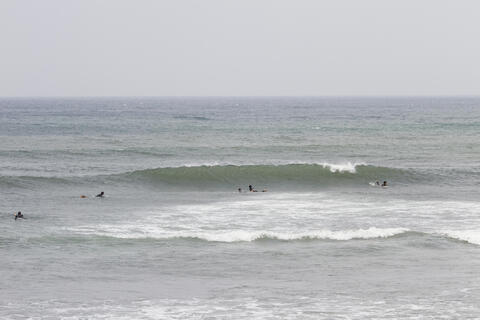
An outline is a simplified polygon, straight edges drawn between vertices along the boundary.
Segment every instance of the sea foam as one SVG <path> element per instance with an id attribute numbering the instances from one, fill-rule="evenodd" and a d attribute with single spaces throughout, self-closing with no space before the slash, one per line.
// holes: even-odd
<path id="1" fill-rule="evenodd" d="M 464 230 L 462 231 L 445 231 L 441 233 L 441 234 L 454 239 L 467 242 L 473 244 L 480 245 L 480 230 Z"/>
<path id="2" fill-rule="evenodd" d="M 99 226 L 89 226 L 70 228 L 65 229 L 77 234 L 102 236 L 129 239 L 144 239 L 148 238 L 159 239 L 198 239 L 206 241 L 219 242 L 248 242 L 265 239 L 289 241 L 300 240 L 331 240 L 344 241 L 358 239 L 386 238 L 410 231 L 406 228 L 381 228 L 371 227 L 367 229 L 345 230 L 324 230 L 300 232 L 276 231 L 226 230 L 212 231 L 195 230 L 187 231 L 180 231 L 160 230 L 146 226 L 143 228 L 126 226 L 103 225 Z"/>

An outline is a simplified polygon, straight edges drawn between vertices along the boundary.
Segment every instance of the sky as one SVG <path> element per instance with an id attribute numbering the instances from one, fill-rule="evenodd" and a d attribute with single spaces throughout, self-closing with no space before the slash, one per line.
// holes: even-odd
<path id="1" fill-rule="evenodd" d="M 0 0 L 0 96 L 305 96 L 351 96 L 480 95 L 480 0 L 330 0 L 94 0 Z"/>

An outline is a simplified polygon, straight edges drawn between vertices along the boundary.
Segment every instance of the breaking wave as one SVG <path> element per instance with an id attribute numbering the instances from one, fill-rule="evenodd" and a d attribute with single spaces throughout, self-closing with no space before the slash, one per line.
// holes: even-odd
<path id="1" fill-rule="evenodd" d="M 298 233 L 294 232 L 266 231 L 253 231 L 237 230 L 212 232 L 198 231 L 165 231 L 134 228 L 127 226 L 109 226 L 91 227 L 88 226 L 84 227 L 68 228 L 67 230 L 76 234 L 101 236 L 126 239 L 161 239 L 165 240 L 172 239 L 195 239 L 214 242 L 250 242 L 260 240 L 281 240 L 285 241 L 306 240 L 332 240 L 343 241 L 359 239 L 387 238 L 410 231 L 406 228 L 380 228 L 372 227 L 367 229 L 347 230 L 332 231 L 328 230 L 311 231 Z"/>
<path id="2" fill-rule="evenodd" d="M 480 230 L 464 230 L 462 231 L 447 231 L 440 233 L 443 235 L 456 240 L 467 242 L 473 244 L 480 245 Z"/>
<path id="3" fill-rule="evenodd" d="M 412 170 L 375 166 L 359 163 L 347 163 L 342 164 L 318 163 L 300 163 L 277 165 L 211 165 L 167 167 L 139 170 L 123 173 L 104 175 L 76 177 L 47 177 L 25 176 L 0 176 L 0 186 L 29 187 L 41 185 L 53 185 L 73 183 L 77 184 L 90 183 L 95 184 L 112 182 L 126 184 L 133 183 L 154 186 L 160 188 L 175 188 L 204 190 L 215 189 L 221 189 L 244 186 L 251 184 L 259 188 L 289 189 L 298 187 L 315 188 L 322 188 L 331 186 L 356 185 L 365 185 L 372 181 L 379 180 L 387 180 L 402 183 L 417 182 L 421 179 L 418 173 Z M 423 176 L 422 181 L 427 180 Z"/>
<path id="4" fill-rule="evenodd" d="M 237 242 L 250 242 L 266 240 L 291 241 L 305 241 L 322 240 L 339 241 L 362 240 L 385 238 L 390 238 L 401 235 L 408 236 L 430 236 L 459 241 L 476 245 L 480 245 L 480 230 L 446 231 L 435 231 L 427 232 L 415 231 L 408 228 L 401 227 L 383 228 L 373 227 L 361 229 L 333 230 L 326 229 L 300 232 L 257 230 L 229 230 L 207 231 L 200 230 L 182 231 L 172 231 L 146 225 L 138 225 L 134 226 L 130 225 L 94 225 L 88 226 L 69 227 L 64 229 L 69 235 L 82 236 L 88 236 L 138 240 L 143 239 L 166 240 L 173 240 L 177 239 L 232 243 Z"/>
<path id="5" fill-rule="evenodd" d="M 107 242 L 118 240 L 151 241 L 173 241 L 177 240 L 226 243 L 233 243 L 267 241 L 284 241 L 288 242 L 305 241 L 364 241 L 376 239 L 391 239 L 399 237 L 429 238 L 427 246 L 431 246 L 431 239 L 441 239 L 480 246 L 480 230 L 434 231 L 418 231 L 403 227 L 380 228 L 374 227 L 359 229 L 333 230 L 326 229 L 301 232 L 262 230 L 194 230 L 174 231 L 146 225 L 88 225 L 72 227 L 63 227 L 59 229 L 60 233 L 51 233 L 41 237 L 33 236 L 31 242 L 37 244 L 46 242 L 61 243 L 72 242 L 76 243 L 88 241 L 98 242 L 102 239 Z M 16 238 L 0 237 L 0 244 L 16 244 Z"/>
<path id="6" fill-rule="evenodd" d="M 321 163 L 317 164 L 256 165 L 223 165 L 159 168 L 135 171 L 115 176 L 119 179 L 125 178 L 131 180 L 163 186 L 185 187 L 190 188 L 208 188 L 242 186 L 252 184 L 259 187 L 273 187 L 277 188 L 294 186 L 323 187 L 338 185 L 363 185 L 373 180 L 391 180 L 407 182 L 418 179 L 414 173 L 407 170 L 351 163 L 339 164 Z"/>

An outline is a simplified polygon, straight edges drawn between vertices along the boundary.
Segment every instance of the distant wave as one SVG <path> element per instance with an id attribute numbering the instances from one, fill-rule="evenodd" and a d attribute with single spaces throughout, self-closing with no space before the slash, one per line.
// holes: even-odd
<path id="1" fill-rule="evenodd" d="M 184 115 L 176 115 L 172 117 L 176 119 L 187 120 L 193 120 L 202 121 L 206 121 L 213 120 L 207 117 L 202 116 Z"/>
<path id="2" fill-rule="evenodd" d="M 0 187 L 30 189 L 40 185 L 56 185 L 69 184 L 75 182 L 68 178 L 51 177 L 29 176 L 0 176 Z"/>
<path id="3" fill-rule="evenodd" d="M 359 163 L 348 163 L 299 163 L 275 165 L 210 165 L 170 167 L 162 167 L 115 174 L 78 177 L 46 177 L 30 176 L 0 177 L 0 185 L 15 186 L 26 186 L 33 185 L 75 183 L 99 183 L 118 182 L 126 184 L 133 183 L 150 185 L 159 188 L 177 188 L 203 190 L 220 189 L 225 190 L 240 187 L 244 188 L 250 184 L 260 189 L 267 188 L 281 189 L 283 188 L 294 189 L 298 187 L 319 188 L 342 185 L 360 185 L 365 186 L 368 182 L 376 180 L 386 180 L 404 183 L 419 180 L 418 173 L 409 170 L 375 166 Z"/>

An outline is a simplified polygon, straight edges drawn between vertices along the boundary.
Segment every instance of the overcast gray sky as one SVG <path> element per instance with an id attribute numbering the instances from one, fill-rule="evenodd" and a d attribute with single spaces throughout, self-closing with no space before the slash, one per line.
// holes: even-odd
<path id="1" fill-rule="evenodd" d="M 283 95 L 480 95 L 480 1 L 410 0 L 298 0 L 294 1 L 276 0 L 128 0 L 0 0 L 0 96 L 88 96 Z"/>

